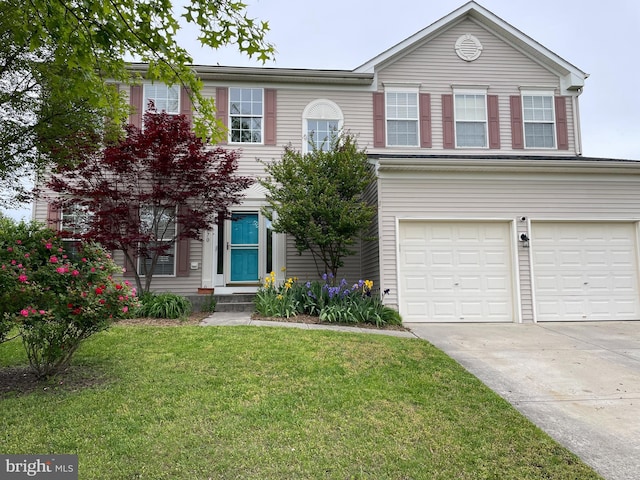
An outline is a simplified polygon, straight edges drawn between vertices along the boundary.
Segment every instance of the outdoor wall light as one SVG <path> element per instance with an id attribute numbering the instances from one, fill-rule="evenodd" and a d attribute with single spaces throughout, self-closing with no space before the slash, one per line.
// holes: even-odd
<path id="1" fill-rule="evenodd" d="M 528 248 L 529 246 L 529 240 L 530 240 L 526 233 L 524 233 L 520 235 L 520 239 L 524 248 Z"/>

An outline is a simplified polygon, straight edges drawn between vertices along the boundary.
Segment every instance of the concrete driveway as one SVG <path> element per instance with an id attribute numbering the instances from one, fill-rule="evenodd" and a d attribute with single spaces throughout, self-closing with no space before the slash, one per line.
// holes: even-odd
<path id="1" fill-rule="evenodd" d="M 428 341 L 445 352 L 514 406 L 534 423 L 575 453 L 608 480 L 631 480 L 640 478 L 640 321 L 634 322 L 545 323 L 524 325 L 508 324 L 405 324 L 418 336 Z"/>

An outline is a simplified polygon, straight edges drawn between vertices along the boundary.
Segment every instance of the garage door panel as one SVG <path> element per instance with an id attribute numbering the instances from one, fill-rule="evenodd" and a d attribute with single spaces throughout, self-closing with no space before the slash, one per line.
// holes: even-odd
<path id="1" fill-rule="evenodd" d="M 432 321 L 441 322 L 464 321 L 513 321 L 513 276 L 511 260 L 510 225 L 506 222 L 471 222 L 407 221 L 400 223 L 399 245 L 400 249 L 400 289 L 401 310 L 406 321 Z M 410 285 L 415 279 L 422 276 L 426 277 L 426 285 Z M 421 251 L 427 256 L 423 266 L 421 258 L 415 251 Z M 417 306 L 424 304 L 424 308 Z"/>
<path id="2" fill-rule="evenodd" d="M 640 296 L 638 286 L 638 262 L 635 224 L 619 222 L 581 222 L 572 223 L 532 222 L 532 250 L 534 286 L 537 319 L 541 321 L 550 320 L 623 320 L 640 318 Z"/>

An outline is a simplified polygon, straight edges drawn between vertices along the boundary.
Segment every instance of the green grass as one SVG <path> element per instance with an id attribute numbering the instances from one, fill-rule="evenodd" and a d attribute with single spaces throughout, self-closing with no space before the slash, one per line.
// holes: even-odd
<path id="1" fill-rule="evenodd" d="M 560 446 L 448 357 L 424 341 L 375 335 L 260 327 L 117 327 L 91 338 L 79 351 L 73 363 L 104 377 L 103 382 L 83 389 L 59 387 L 0 399 L 0 451 L 5 454 L 48 453 L 78 453 L 80 479 L 473 479 L 594 479 L 599 477 L 569 451 Z M 0 368 L 25 363 L 20 344 L 16 341 L 0 346 Z"/>

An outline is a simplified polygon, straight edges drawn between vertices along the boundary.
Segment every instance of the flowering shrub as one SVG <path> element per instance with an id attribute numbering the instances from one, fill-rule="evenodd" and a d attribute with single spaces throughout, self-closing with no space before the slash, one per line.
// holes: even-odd
<path id="1" fill-rule="evenodd" d="M 89 243 L 78 243 L 76 253 L 66 254 L 61 238 L 56 237 L 53 231 L 43 228 L 37 224 L 16 224 L 3 218 L 0 230 L 0 277 L 3 287 L 0 297 L 0 342 L 7 339 L 11 331 L 21 336 L 30 365 L 40 377 L 48 377 L 67 367 L 81 342 L 93 334 L 105 329 L 116 319 L 128 316 L 137 306 L 135 291 L 128 282 L 119 282 L 112 276 L 121 270 L 102 247 Z"/>
<path id="2" fill-rule="evenodd" d="M 297 278 L 289 278 L 280 286 L 276 285 L 275 273 L 271 272 L 258 292 L 255 299 L 256 311 L 262 315 L 274 317 L 284 317 L 288 318 L 297 314 L 306 314 L 319 317 L 322 321 L 346 323 L 370 323 L 380 326 L 387 324 L 400 325 L 401 321 L 400 315 L 394 310 L 383 305 L 381 296 L 373 293 L 373 282 L 369 280 L 360 280 L 351 286 L 344 278 L 336 285 L 331 274 L 324 274 L 321 281 L 298 283 Z"/>

